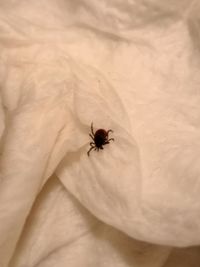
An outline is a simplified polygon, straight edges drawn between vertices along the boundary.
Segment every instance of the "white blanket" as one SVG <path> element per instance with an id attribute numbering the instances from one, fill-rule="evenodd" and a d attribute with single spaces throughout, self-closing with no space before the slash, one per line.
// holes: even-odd
<path id="1" fill-rule="evenodd" d="M 0 7 L 0 185 L 0 267 L 114 267 L 185 267 L 200 266 L 200 166 L 199 162 L 200 154 L 199 142 L 200 136 L 200 2 L 181 0 L 170 1 L 148 0 L 17 0 L 1 0 Z M 105 145 L 103 150 L 98 151 L 92 150 L 88 158 L 87 154 L 92 140 L 90 136 L 92 121 L 95 131 L 101 128 L 115 131 L 108 136 L 116 140 Z"/>

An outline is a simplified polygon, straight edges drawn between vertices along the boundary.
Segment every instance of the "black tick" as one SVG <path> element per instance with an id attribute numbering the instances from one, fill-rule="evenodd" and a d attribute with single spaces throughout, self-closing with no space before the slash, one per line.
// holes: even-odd
<path id="1" fill-rule="evenodd" d="M 103 145 L 109 144 L 110 141 L 114 141 L 114 138 L 110 138 L 109 140 L 109 133 L 114 131 L 110 129 L 107 131 L 103 129 L 99 129 L 94 133 L 93 127 L 93 123 L 91 123 L 91 133 L 88 135 L 92 138 L 93 142 L 90 142 L 90 146 L 91 146 L 88 152 L 87 153 L 89 157 L 89 154 L 93 149 L 99 151 L 99 149 L 103 149 Z"/>

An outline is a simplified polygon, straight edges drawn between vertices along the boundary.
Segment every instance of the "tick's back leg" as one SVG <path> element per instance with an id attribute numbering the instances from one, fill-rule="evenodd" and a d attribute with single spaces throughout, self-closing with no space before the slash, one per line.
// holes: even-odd
<path id="1" fill-rule="evenodd" d="M 88 150 L 87 154 L 89 157 L 89 153 L 92 152 L 90 151 L 96 147 L 92 146 L 90 146 L 92 147 Z"/>

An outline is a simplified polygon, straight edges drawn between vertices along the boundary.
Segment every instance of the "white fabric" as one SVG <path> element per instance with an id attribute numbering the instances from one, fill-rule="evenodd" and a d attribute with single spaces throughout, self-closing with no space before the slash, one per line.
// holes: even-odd
<path id="1" fill-rule="evenodd" d="M 0 163 L 0 267 L 52 267 L 56 266 L 87 267 L 93 266 L 138 267 L 188 267 L 200 265 L 199 247 L 200 243 L 200 196 L 200 167 L 199 160 L 200 114 L 199 110 L 200 96 L 200 55 L 199 51 L 200 36 L 199 23 L 200 5 L 199 1 L 117 0 L 73 0 L 58 0 L 22 1 L 1 0 L 0 7 L 0 134 L 1 138 Z M 91 121 L 96 131 L 98 128 L 111 129 L 115 132 L 110 134 L 116 140 L 99 151 L 91 151 L 89 158 L 87 154 L 91 140 L 89 136 Z M 198 246 L 194 248 L 182 248 L 189 246 Z"/>

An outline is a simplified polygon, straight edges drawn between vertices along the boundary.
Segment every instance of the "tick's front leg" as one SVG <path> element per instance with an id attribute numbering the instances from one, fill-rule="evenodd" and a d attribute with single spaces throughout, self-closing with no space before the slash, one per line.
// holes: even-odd
<path id="1" fill-rule="evenodd" d="M 94 140 L 94 136 L 91 134 L 88 135 L 93 139 L 91 140 Z"/>
<path id="2" fill-rule="evenodd" d="M 93 137 L 94 135 L 93 122 L 91 124 L 91 130 Z"/>
<path id="3" fill-rule="evenodd" d="M 113 130 L 110 129 L 107 131 L 107 134 L 108 136 L 111 131 L 113 134 Z"/>

